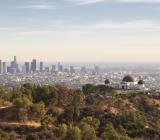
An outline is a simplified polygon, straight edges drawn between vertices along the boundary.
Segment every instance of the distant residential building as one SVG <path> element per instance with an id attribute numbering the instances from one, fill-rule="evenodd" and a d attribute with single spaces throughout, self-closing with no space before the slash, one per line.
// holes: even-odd
<path id="1" fill-rule="evenodd" d="M 86 73 L 87 71 L 85 67 L 81 67 L 81 73 Z"/>
<path id="2" fill-rule="evenodd" d="M 94 69 L 95 74 L 99 74 L 100 72 L 100 68 L 97 66 L 95 66 Z"/>
<path id="3" fill-rule="evenodd" d="M 68 68 L 64 68 L 64 72 L 69 73 L 70 72 Z"/>
<path id="4" fill-rule="evenodd" d="M 63 71 L 63 67 L 60 63 L 59 61 L 58 64 L 58 71 L 61 72 Z"/>
<path id="5" fill-rule="evenodd" d="M 40 62 L 40 72 L 43 72 L 44 71 L 44 67 L 43 69 L 44 65 L 43 62 Z"/>
<path id="6" fill-rule="evenodd" d="M 48 72 L 50 71 L 49 68 L 50 67 L 45 67 L 45 72 L 49 73 Z"/>
<path id="7" fill-rule="evenodd" d="M 70 72 L 71 74 L 75 73 L 75 71 L 73 66 L 70 66 Z"/>
<path id="8" fill-rule="evenodd" d="M 54 73 L 56 72 L 56 67 L 57 66 L 53 65 L 52 66 L 51 72 Z"/>
<path id="9" fill-rule="evenodd" d="M 12 74 L 16 74 L 17 73 L 17 69 L 16 68 L 8 67 L 7 68 L 7 72 Z"/>

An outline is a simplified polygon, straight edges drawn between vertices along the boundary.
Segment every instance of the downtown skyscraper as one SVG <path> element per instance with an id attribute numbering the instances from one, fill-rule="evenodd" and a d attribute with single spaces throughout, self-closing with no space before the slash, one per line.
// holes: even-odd
<path id="1" fill-rule="evenodd" d="M 29 62 L 25 62 L 24 67 L 24 73 L 29 73 L 30 71 L 30 63 Z"/>
<path id="2" fill-rule="evenodd" d="M 2 60 L 0 60 L 0 74 L 2 74 Z"/>
<path id="3" fill-rule="evenodd" d="M 44 67 L 43 69 L 44 65 L 43 62 L 40 62 L 40 72 L 43 72 L 44 71 Z"/>
<path id="4" fill-rule="evenodd" d="M 37 60 L 35 59 L 33 59 L 31 63 L 31 71 L 35 73 L 37 70 Z"/>
<path id="5" fill-rule="evenodd" d="M 2 70 L 3 74 L 7 73 L 7 66 L 6 62 L 3 62 L 3 69 Z"/>
<path id="6" fill-rule="evenodd" d="M 7 67 L 7 72 L 12 73 L 14 74 L 19 72 L 19 69 L 16 56 L 14 56 L 14 60 L 12 61 L 11 62 L 10 66 Z"/>

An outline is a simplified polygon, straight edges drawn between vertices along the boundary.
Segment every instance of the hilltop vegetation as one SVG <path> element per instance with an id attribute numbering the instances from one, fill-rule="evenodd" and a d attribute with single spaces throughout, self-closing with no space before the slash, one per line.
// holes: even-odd
<path id="1" fill-rule="evenodd" d="M 146 95 L 143 93 L 133 93 L 123 94 L 123 91 L 118 91 L 118 94 L 111 88 L 104 85 L 100 85 L 96 86 L 88 84 L 83 86 L 82 90 L 73 90 L 61 85 L 54 86 L 54 87 L 46 85 L 41 86 L 37 86 L 29 84 L 25 84 L 20 88 L 15 88 L 11 90 L 7 90 L 2 87 L 0 89 L 0 139 L 3 140 L 70 140 L 160 140 L 160 93 L 153 93 Z"/>

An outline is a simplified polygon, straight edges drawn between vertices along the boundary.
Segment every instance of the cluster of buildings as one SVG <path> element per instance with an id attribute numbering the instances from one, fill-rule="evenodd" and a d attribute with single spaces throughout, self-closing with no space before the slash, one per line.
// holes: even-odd
<path id="1" fill-rule="evenodd" d="M 120 83 L 109 83 L 111 82 L 107 79 L 105 80 L 105 84 L 111 86 L 115 89 L 126 90 L 133 90 L 146 91 L 150 89 L 146 88 L 145 83 L 142 79 L 137 79 L 130 75 L 126 75 Z"/>
<path id="2" fill-rule="evenodd" d="M 46 84 L 52 85 L 57 84 L 63 84 L 69 86 L 73 88 L 77 88 L 82 86 L 84 84 L 90 83 L 95 84 L 99 84 L 103 83 L 104 79 L 98 74 L 100 74 L 100 70 L 98 66 L 94 66 L 94 68 L 90 69 L 84 66 L 80 66 L 80 67 L 68 65 L 62 65 L 59 61 L 57 64 L 51 65 L 46 64 L 42 61 L 40 62 L 35 59 L 34 59 L 30 62 L 19 63 L 17 62 L 17 58 L 15 55 L 13 61 L 9 62 L 2 62 L 0 59 L 0 85 L 2 85 L 8 88 L 13 87 L 18 87 L 25 83 L 29 83 L 41 85 Z"/>
<path id="3" fill-rule="evenodd" d="M 9 63 L 11 64 L 7 65 L 7 62 L 2 62 L 2 60 L 0 60 L 0 74 L 4 74 L 8 73 L 13 74 L 24 73 L 22 74 L 37 73 L 48 73 L 65 72 L 75 73 L 75 70 L 73 66 L 70 66 L 69 70 L 68 68 L 64 68 L 63 65 L 59 64 L 61 63 L 59 61 L 56 67 L 56 65 L 52 65 L 51 69 L 50 67 L 46 67 L 44 66 L 44 62 L 40 61 L 42 62 L 37 62 L 37 60 L 35 59 L 32 60 L 32 62 L 25 62 L 22 66 L 21 64 L 21 68 L 20 66 L 17 62 L 17 58 L 18 57 L 14 56 L 14 60 L 10 62 Z M 85 71 L 85 68 L 82 69 Z"/>
<path id="4" fill-rule="evenodd" d="M 14 56 L 14 60 L 10 62 L 10 66 L 9 64 L 8 66 L 6 62 L 2 62 L 2 60 L 0 60 L 0 74 L 12 73 L 16 73 L 21 72 L 19 70 L 19 66 L 18 65 L 16 56 Z"/>
<path id="5" fill-rule="evenodd" d="M 40 85 L 47 84 L 52 85 L 59 84 L 63 84 L 69 86 L 73 88 L 78 88 L 85 84 L 104 84 L 104 81 L 115 89 L 130 90 L 148 90 L 148 88 L 154 90 L 160 90 L 160 68 L 156 67 L 151 67 L 147 66 L 142 68 L 138 66 L 136 67 L 130 68 L 127 66 L 122 68 L 122 65 L 118 66 L 109 65 L 105 64 L 104 66 L 100 65 L 88 64 L 77 64 L 73 66 L 69 64 L 61 64 L 60 62 L 56 64 L 47 64 L 41 61 L 41 62 L 34 59 L 30 62 L 18 63 L 15 55 L 12 62 L 4 62 L 0 59 L 0 85 L 8 87 L 18 87 L 25 83 L 31 83 Z M 108 78 L 106 81 L 106 77 Z"/>

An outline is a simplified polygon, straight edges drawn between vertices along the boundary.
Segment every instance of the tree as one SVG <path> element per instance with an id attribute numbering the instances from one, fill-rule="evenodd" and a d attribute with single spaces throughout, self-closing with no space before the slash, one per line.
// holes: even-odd
<path id="1" fill-rule="evenodd" d="M 30 111 L 30 115 L 31 119 L 38 120 L 39 121 L 44 118 L 45 114 L 46 114 L 46 110 L 45 105 L 43 102 L 39 102 L 41 103 L 34 104 L 31 106 Z"/>
<path id="2" fill-rule="evenodd" d="M 20 97 L 14 100 L 14 104 L 17 108 L 17 111 L 16 116 L 18 120 L 22 121 L 26 121 L 28 118 L 28 112 L 29 108 L 32 104 L 32 103 L 27 97 L 23 96 L 21 97 Z"/>
<path id="3" fill-rule="evenodd" d="M 32 97 L 33 91 L 33 85 L 29 83 L 27 83 L 23 85 L 20 90 L 21 90 L 22 94 L 27 96 L 32 102 L 33 100 L 33 95 Z"/>
<path id="4" fill-rule="evenodd" d="M 86 95 L 88 95 L 92 93 L 96 93 L 96 91 L 97 91 L 95 86 L 91 84 L 87 84 L 83 86 L 82 89 L 83 93 Z"/>
<path id="5" fill-rule="evenodd" d="M 63 122 L 68 123 L 72 123 L 78 120 L 79 114 L 80 116 L 80 111 L 78 107 L 74 107 L 70 106 L 72 107 L 68 107 L 62 115 L 61 114 L 60 120 L 63 120 Z"/>
<path id="6" fill-rule="evenodd" d="M 0 129 L 0 139 L 3 139 L 4 137 L 4 139 L 8 137 L 8 133 L 7 133 L 4 131 Z"/>
<path id="7" fill-rule="evenodd" d="M 50 127 L 51 126 L 52 126 L 54 121 L 54 117 L 51 115 L 45 115 L 43 119 L 42 117 L 41 123 L 42 125 Z"/>
<path id="8" fill-rule="evenodd" d="M 23 96 L 21 97 L 19 97 L 15 99 L 13 103 L 14 103 L 14 105 L 20 108 L 23 107 L 21 108 L 27 107 L 32 105 L 32 103 L 27 97 Z"/>
<path id="9" fill-rule="evenodd" d="M 129 137 L 125 129 L 120 125 L 119 129 L 118 133 L 119 131 L 119 139 L 122 140 L 131 140 L 133 139 Z"/>
<path id="10" fill-rule="evenodd" d="M 88 123 L 83 123 L 81 126 L 82 136 L 82 140 L 96 140 L 96 133 L 93 127 L 87 124 Z"/>
<path id="11" fill-rule="evenodd" d="M 112 123 L 111 123 L 107 124 L 107 125 L 104 132 L 103 132 L 102 136 L 102 140 L 119 140 L 119 136 L 117 132 L 113 126 Z"/>
<path id="12" fill-rule="evenodd" d="M 84 95 L 82 91 L 80 90 L 76 90 L 73 95 L 72 104 L 72 106 L 81 106 L 83 103 L 84 99 Z"/>
<path id="13" fill-rule="evenodd" d="M 68 125 L 68 132 L 66 138 L 68 140 L 81 140 L 81 131 L 78 127 L 70 125 L 69 127 Z"/>
<path id="14" fill-rule="evenodd" d="M 15 102 L 14 101 L 15 99 L 23 97 L 22 96 L 22 92 L 19 90 L 21 89 L 13 88 L 10 93 L 11 95 L 11 101 Z"/>
<path id="15" fill-rule="evenodd" d="M 138 125 L 144 126 L 145 122 L 145 117 L 141 115 L 138 111 L 135 112 L 131 111 L 133 112 L 129 112 L 126 110 L 127 111 L 123 111 L 121 115 L 122 121 L 127 122 L 134 123 Z"/>
<path id="16" fill-rule="evenodd" d="M 22 87 L 28 89 L 32 90 L 33 89 L 33 85 L 30 83 L 26 83 L 22 85 Z"/>
<path id="17" fill-rule="evenodd" d="M 59 139 L 64 139 L 66 137 L 68 130 L 67 125 L 66 124 L 62 124 L 57 127 L 54 127 L 53 130 L 54 135 Z"/>
<path id="18" fill-rule="evenodd" d="M 65 106 L 71 104 L 73 95 L 73 90 L 68 88 L 65 86 L 61 85 L 57 85 L 56 88 L 58 92 L 58 105 L 61 106 Z"/>
<path id="19" fill-rule="evenodd" d="M 4 88 L 0 86 L 0 98 L 4 98 L 3 97 L 5 93 L 5 92 Z"/>
<path id="20" fill-rule="evenodd" d="M 39 136 L 36 134 L 29 134 L 26 136 L 26 140 L 39 140 Z"/>
<path id="21" fill-rule="evenodd" d="M 85 123 L 93 127 L 95 130 L 99 128 L 100 122 L 98 119 L 91 117 L 86 117 L 84 118 L 83 118 L 81 122 L 82 124 Z"/>

